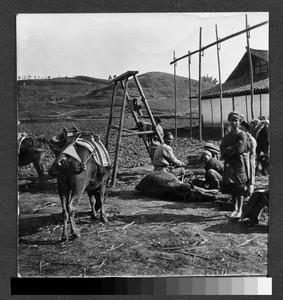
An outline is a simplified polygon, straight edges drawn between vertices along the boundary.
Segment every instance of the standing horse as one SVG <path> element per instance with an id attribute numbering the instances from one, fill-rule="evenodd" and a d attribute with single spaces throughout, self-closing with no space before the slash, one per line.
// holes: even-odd
<path id="1" fill-rule="evenodd" d="M 104 210 L 103 203 L 107 181 L 109 177 L 111 169 L 111 166 L 108 154 L 101 142 L 100 145 L 105 151 L 107 161 L 101 164 L 101 153 L 97 150 L 84 146 L 85 141 L 82 139 L 76 139 L 64 148 L 53 164 L 48 172 L 52 176 L 57 176 L 58 192 L 61 201 L 64 221 L 63 232 L 61 240 L 68 240 L 67 229 L 67 223 L 70 218 L 71 230 L 73 237 L 80 237 L 80 233 L 76 226 L 75 217 L 76 208 L 83 194 L 84 190 L 86 190 L 89 197 L 92 213 L 92 217 L 96 219 L 96 214 L 100 209 L 100 217 L 102 222 L 107 222 L 107 218 Z"/>
<path id="2" fill-rule="evenodd" d="M 258 171 L 259 167 L 260 164 L 261 166 L 261 171 L 262 175 L 267 175 L 269 166 L 269 121 L 264 118 L 259 119 L 251 121 L 250 126 L 251 130 L 250 131 L 253 137 L 256 139 L 257 143 L 256 153 L 257 157 L 256 162 L 256 172 Z"/>
<path id="3" fill-rule="evenodd" d="M 40 188 L 41 187 L 43 186 L 43 172 L 44 174 L 43 159 L 45 154 L 44 147 L 44 143 L 39 139 L 35 140 L 31 137 L 27 137 L 26 135 L 20 134 L 19 133 L 18 144 L 18 165 L 21 166 L 26 166 L 30 164 L 33 164 L 38 174 Z"/>

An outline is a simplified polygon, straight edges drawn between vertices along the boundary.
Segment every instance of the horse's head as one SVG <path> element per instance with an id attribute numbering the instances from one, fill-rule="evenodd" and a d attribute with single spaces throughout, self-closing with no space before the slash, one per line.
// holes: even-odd
<path id="1" fill-rule="evenodd" d="M 85 164 L 71 156 L 63 153 L 60 153 L 48 171 L 49 175 L 53 177 L 61 173 L 72 173 L 70 174 L 78 173 L 76 174 L 83 172 L 86 168 L 86 164 Z"/>
<path id="2" fill-rule="evenodd" d="M 258 161 L 261 165 L 262 169 L 261 171 L 262 175 L 266 175 L 268 174 L 269 166 L 269 154 L 267 153 L 261 152 L 259 156 L 257 158 Z"/>

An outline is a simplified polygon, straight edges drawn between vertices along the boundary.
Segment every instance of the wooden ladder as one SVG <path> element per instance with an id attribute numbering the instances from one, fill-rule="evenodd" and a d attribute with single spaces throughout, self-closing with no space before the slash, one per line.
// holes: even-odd
<path id="1" fill-rule="evenodd" d="M 156 134 L 160 143 L 164 142 L 160 134 L 156 129 L 156 124 L 152 114 L 146 98 L 142 89 L 139 81 L 137 77 L 138 71 L 128 71 L 117 77 L 113 78 L 112 82 L 114 82 L 113 93 L 112 95 L 110 111 L 105 144 L 106 149 L 108 150 L 109 136 L 111 128 L 118 130 L 117 140 L 115 154 L 111 185 L 115 187 L 118 164 L 118 160 L 120 148 L 121 138 L 122 137 L 144 134 L 146 138 L 146 134 Z M 141 98 L 141 101 L 149 117 L 152 126 L 152 130 L 144 131 L 132 130 L 123 128 L 124 124 L 125 111 L 126 105 L 126 101 L 130 102 L 132 100 L 128 93 L 128 79 L 133 77 Z M 112 125 L 113 116 L 115 103 L 115 99 L 117 92 L 117 86 L 119 82 L 120 82 L 124 92 L 123 97 L 120 116 L 119 126 Z M 131 110 L 131 111 L 137 127 L 139 122 L 140 124 L 139 115 L 136 110 Z M 150 146 L 147 139 L 143 138 L 144 143 L 149 154 L 151 157 Z"/>

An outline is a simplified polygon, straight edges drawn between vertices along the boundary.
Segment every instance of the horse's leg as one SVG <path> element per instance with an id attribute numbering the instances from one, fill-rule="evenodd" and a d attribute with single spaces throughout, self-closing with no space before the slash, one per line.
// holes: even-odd
<path id="1" fill-rule="evenodd" d="M 38 157 L 37 156 L 33 162 L 33 164 L 38 174 L 39 181 L 39 185 L 42 189 L 43 185 L 43 178 L 44 170 L 42 162 L 42 158 L 43 157 L 39 156 Z"/>
<path id="2" fill-rule="evenodd" d="M 108 222 L 104 208 L 103 204 L 104 200 L 105 190 L 106 186 L 105 185 L 106 182 L 103 181 L 101 185 L 99 186 L 95 192 L 96 203 L 95 206 L 96 211 L 98 211 L 100 208 L 100 213 L 101 221 L 105 223 L 107 223 Z"/>
<path id="3" fill-rule="evenodd" d="M 96 203 L 94 195 L 92 193 L 88 193 L 90 204 L 92 213 L 91 218 L 95 220 L 96 218 L 96 214 L 95 205 Z"/>
<path id="4" fill-rule="evenodd" d="M 58 191 L 61 201 L 63 218 L 64 222 L 63 227 L 63 231 L 61 239 L 61 241 L 68 241 L 67 229 L 67 225 L 69 216 L 68 214 L 67 207 L 69 200 L 69 191 L 65 190 L 67 189 L 63 187 L 60 188 L 58 184 Z"/>
<path id="5" fill-rule="evenodd" d="M 80 189 L 76 189 L 76 187 L 75 187 L 72 189 L 70 201 L 69 202 L 67 208 L 69 214 L 71 225 L 71 231 L 74 237 L 80 237 L 80 235 L 79 231 L 76 226 L 75 221 L 75 216 L 76 208 L 83 193 L 84 189 L 85 188 Z"/>

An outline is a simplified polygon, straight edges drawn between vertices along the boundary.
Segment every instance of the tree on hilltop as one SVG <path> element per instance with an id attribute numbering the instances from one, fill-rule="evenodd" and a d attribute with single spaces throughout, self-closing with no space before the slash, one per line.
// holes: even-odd
<path id="1" fill-rule="evenodd" d="M 218 81 L 215 77 L 214 79 L 213 76 L 208 76 L 208 74 L 206 75 L 201 77 L 202 82 L 206 82 L 214 85 L 217 85 Z"/>

